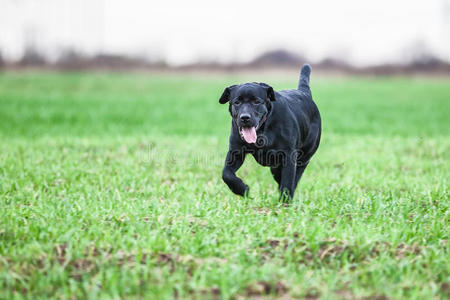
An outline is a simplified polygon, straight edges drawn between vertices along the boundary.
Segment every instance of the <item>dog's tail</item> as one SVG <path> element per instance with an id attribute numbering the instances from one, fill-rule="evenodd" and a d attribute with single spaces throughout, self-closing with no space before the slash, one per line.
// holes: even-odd
<path id="1" fill-rule="evenodd" d="M 309 64 L 304 64 L 302 67 L 300 74 L 300 78 L 298 86 L 298 89 L 308 89 L 309 91 L 309 83 L 310 79 L 311 67 Z"/>

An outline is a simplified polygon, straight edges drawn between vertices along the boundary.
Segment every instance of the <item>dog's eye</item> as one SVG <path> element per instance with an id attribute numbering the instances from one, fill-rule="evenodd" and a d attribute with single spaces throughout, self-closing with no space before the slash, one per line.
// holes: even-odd
<path id="1" fill-rule="evenodd" d="M 241 103 L 241 102 L 237 100 L 235 101 L 234 102 L 235 105 L 240 105 Z"/>
<path id="2" fill-rule="evenodd" d="M 256 99 L 252 101 L 254 102 L 252 103 L 257 104 L 261 104 L 262 102 L 260 100 Z"/>

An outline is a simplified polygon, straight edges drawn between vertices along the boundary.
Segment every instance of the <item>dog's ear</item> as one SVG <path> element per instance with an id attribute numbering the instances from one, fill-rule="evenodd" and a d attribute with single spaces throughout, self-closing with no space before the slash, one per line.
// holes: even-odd
<path id="1" fill-rule="evenodd" d="M 230 98 L 231 90 L 237 86 L 235 85 L 233 85 L 226 88 L 225 89 L 220 98 L 219 101 L 220 104 L 224 104 L 230 100 Z"/>
<path id="2" fill-rule="evenodd" d="M 275 95 L 274 91 L 272 87 L 264 83 L 259 83 L 259 85 L 265 88 L 267 92 L 267 96 L 270 100 L 271 101 L 275 101 Z"/>
<path id="3" fill-rule="evenodd" d="M 273 88 L 270 86 L 269 85 L 267 92 L 268 97 L 271 101 L 275 101 L 275 94 Z"/>

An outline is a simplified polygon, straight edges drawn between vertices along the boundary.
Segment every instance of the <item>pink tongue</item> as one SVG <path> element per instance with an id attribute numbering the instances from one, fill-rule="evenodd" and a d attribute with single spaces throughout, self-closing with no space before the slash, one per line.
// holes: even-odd
<path id="1" fill-rule="evenodd" d="M 241 132 L 244 138 L 247 143 L 256 143 L 257 138 L 256 129 L 255 127 L 248 128 L 244 127 L 241 130 Z"/>

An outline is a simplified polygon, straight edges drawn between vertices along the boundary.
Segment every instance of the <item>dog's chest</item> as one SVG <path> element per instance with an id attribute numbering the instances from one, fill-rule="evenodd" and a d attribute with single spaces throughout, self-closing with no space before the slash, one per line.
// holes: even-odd
<path id="1" fill-rule="evenodd" d="M 278 150 L 266 148 L 264 147 L 252 147 L 247 149 L 247 154 L 251 154 L 260 165 L 274 167 L 281 165 L 286 157 L 286 155 L 285 151 Z"/>

